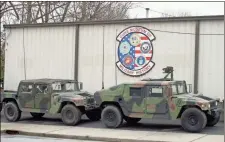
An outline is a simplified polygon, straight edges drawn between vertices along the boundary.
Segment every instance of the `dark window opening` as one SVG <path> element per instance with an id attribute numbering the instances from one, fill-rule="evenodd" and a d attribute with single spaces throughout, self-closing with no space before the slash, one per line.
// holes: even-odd
<path id="1" fill-rule="evenodd" d="M 141 88 L 130 88 L 130 96 L 139 97 L 141 97 Z"/>

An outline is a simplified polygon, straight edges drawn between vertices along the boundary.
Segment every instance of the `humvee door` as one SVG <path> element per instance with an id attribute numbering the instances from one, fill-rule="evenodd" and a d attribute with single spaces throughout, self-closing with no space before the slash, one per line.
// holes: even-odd
<path id="1" fill-rule="evenodd" d="M 167 113 L 169 109 L 168 110 L 168 105 L 167 100 L 164 95 L 163 86 L 160 85 L 156 86 L 158 85 L 151 86 L 153 85 L 149 85 L 145 86 L 146 103 L 146 113 L 149 114 L 147 113 L 156 114 L 165 114 Z"/>
<path id="2" fill-rule="evenodd" d="M 35 84 L 34 89 L 35 87 L 35 99 L 34 97 L 35 105 L 35 109 L 42 109 L 46 110 L 50 109 L 51 99 L 51 95 L 49 91 L 48 90 L 48 86 L 45 84 Z"/>
<path id="3" fill-rule="evenodd" d="M 34 108 L 34 102 L 33 87 L 33 83 L 21 83 L 19 87 L 18 94 L 18 101 L 21 107 L 24 108 Z"/>
<path id="4" fill-rule="evenodd" d="M 143 87 L 128 87 L 129 89 L 130 100 L 126 103 L 127 107 L 129 112 L 136 113 L 144 113 L 144 99 L 145 97 L 143 91 Z"/>

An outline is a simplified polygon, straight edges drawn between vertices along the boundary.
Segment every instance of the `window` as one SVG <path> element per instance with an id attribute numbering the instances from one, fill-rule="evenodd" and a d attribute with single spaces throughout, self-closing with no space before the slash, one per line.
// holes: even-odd
<path id="1" fill-rule="evenodd" d="M 177 86 L 176 85 L 172 85 L 172 92 L 174 95 L 178 94 L 177 91 Z"/>
<path id="2" fill-rule="evenodd" d="M 141 97 L 141 88 L 130 88 L 130 96 L 137 97 Z"/>
<path id="3" fill-rule="evenodd" d="M 188 93 L 186 91 L 185 84 L 180 83 L 178 84 L 173 84 L 172 87 L 172 91 L 174 95 L 183 94 Z"/>
<path id="4" fill-rule="evenodd" d="M 78 83 L 76 82 L 56 82 L 52 84 L 52 85 L 53 92 L 68 92 L 75 91 L 79 90 Z"/>
<path id="5" fill-rule="evenodd" d="M 37 93 L 42 93 L 46 94 L 47 92 L 47 85 L 37 85 L 35 86 L 36 92 Z"/>
<path id="6" fill-rule="evenodd" d="M 32 91 L 33 86 L 30 84 L 22 84 L 20 88 L 20 92 L 23 93 L 31 93 Z"/>
<path id="7" fill-rule="evenodd" d="M 151 86 L 149 89 L 149 96 L 154 97 L 163 97 L 163 88 L 160 86 Z"/>

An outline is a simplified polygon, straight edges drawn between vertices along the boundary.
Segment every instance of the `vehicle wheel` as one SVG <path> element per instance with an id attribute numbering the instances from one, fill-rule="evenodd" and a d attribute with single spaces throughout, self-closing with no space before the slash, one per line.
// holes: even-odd
<path id="1" fill-rule="evenodd" d="M 5 104 L 4 108 L 4 112 L 5 118 L 9 121 L 14 122 L 19 120 L 21 116 L 21 112 L 17 106 L 14 102 L 9 102 Z"/>
<path id="2" fill-rule="evenodd" d="M 190 108 L 186 109 L 182 114 L 181 119 L 181 124 L 184 129 L 185 130 L 189 132 L 199 132 L 204 128 L 205 128 L 207 120 L 205 113 L 200 110 L 197 108 Z"/>
<path id="3" fill-rule="evenodd" d="M 101 119 L 101 110 L 90 110 L 92 111 L 88 111 L 87 110 L 86 115 L 91 121 L 97 121 Z"/>
<path id="4" fill-rule="evenodd" d="M 105 107 L 102 112 L 101 115 L 102 122 L 103 122 L 106 127 L 111 128 L 115 128 L 119 127 L 122 123 L 123 121 L 122 114 L 118 107 L 110 105 L 106 107 Z"/>
<path id="5" fill-rule="evenodd" d="M 69 105 L 65 105 L 62 110 L 61 113 L 62 120 L 64 124 L 68 125 L 72 125 L 72 126 L 77 124 L 81 119 L 81 115 L 82 115 L 80 110 L 75 106 L 71 104 L 67 104 Z"/>
<path id="6" fill-rule="evenodd" d="M 38 119 L 42 118 L 43 115 L 44 117 L 45 113 L 31 113 L 33 112 L 29 113 L 35 118 L 39 118 Z"/>
<path id="7" fill-rule="evenodd" d="M 207 126 L 211 127 L 215 125 L 219 122 L 220 118 L 220 115 L 215 116 L 215 117 L 208 115 L 207 118 L 207 122 L 206 126 Z"/>
<path id="8" fill-rule="evenodd" d="M 133 118 L 125 116 L 124 119 L 128 124 L 134 124 L 138 123 L 141 119 L 142 118 Z"/>

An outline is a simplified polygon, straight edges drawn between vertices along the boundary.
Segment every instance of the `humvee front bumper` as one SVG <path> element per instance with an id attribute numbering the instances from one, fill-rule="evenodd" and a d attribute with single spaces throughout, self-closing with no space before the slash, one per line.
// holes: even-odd
<path id="1" fill-rule="evenodd" d="M 96 102 L 95 102 L 94 98 L 89 98 L 91 99 L 88 99 L 86 104 L 85 107 L 86 110 L 91 110 L 97 108 Z"/>
<path id="2" fill-rule="evenodd" d="M 85 109 L 88 110 L 94 109 L 97 108 L 95 104 L 90 104 L 86 106 Z"/>
<path id="3" fill-rule="evenodd" d="M 222 111 L 222 109 L 220 108 L 214 108 L 216 109 L 212 109 L 208 111 L 208 114 L 214 117 L 218 117 Z"/>

